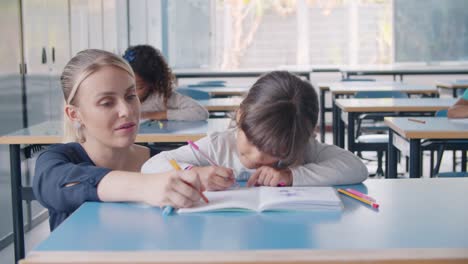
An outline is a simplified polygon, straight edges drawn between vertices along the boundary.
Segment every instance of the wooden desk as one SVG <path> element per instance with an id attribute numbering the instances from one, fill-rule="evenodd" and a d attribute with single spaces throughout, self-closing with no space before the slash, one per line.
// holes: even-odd
<path id="1" fill-rule="evenodd" d="M 15 247 L 15 259 L 18 260 L 25 257 L 24 244 L 23 217 L 22 203 L 24 194 L 28 200 L 33 199 L 33 195 L 31 187 L 23 187 L 21 177 L 21 145 L 38 144 L 53 144 L 62 142 L 62 126 L 61 122 L 49 121 L 6 135 L 0 137 L 0 144 L 9 145 L 10 155 L 11 179 L 13 222 L 13 231 Z M 162 121 L 161 126 L 156 122 L 145 122 L 140 125 L 140 129 L 136 139 L 137 143 L 162 142 L 185 142 L 188 140 L 197 140 L 203 137 L 208 133 L 216 131 L 221 131 L 227 128 L 232 119 L 210 119 L 207 121 L 196 121 L 192 122 L 182 121 Z"/>
<path id="2" fill-rule="evenodd" d="M 468 210 L 463 210 L 468 202 L 468 178 L 448 179 L 389 179 L 367 180 L 362 184 L 349 186 L 376 198 L 380 205 L 379 210 L 374 210 L 351 198 L 340 196 L 344 205 L 344 211 L 276 212 L 259 213 L 245 212 L 225 212 L 162 216 L 160 209 L 125 203 L 85 203 L 53 232 L 50 236 L 29 254 L 23 264 L 44 263 L 241 263 L 384 263 L 462 263 L 468 261 Z"/>
<path id="3" fill-rule="evenodd" d="M 372 98 L 358 99 L 353 98 L 351 99 L 336 99 L 335 103 L 337 107 L 337 117 L 339 120 L 337 124 L 338 128 L 336 131 L 338 134 L 339 142 L 344 142 L 344 138 L 345 120 L 348 125 L 347 134 L 348 150 L 352 152 L 359 151 L 374 150 L 376 147 L 369 143 L 365 144 L 355 142 L 355 123 L 360 114 L 369 113 L 402 113 L 406 112 L 413 113 L 433 113 L 440 110 L 447 109 L 454 104 L 456 100 L 451 98 L 398 98 L 392 99 L 392 98 L 370 99 Z M 386 144 L 382 147 L 386 148 Z"/>
<path id="4" fill-rule="evenodd" d="M 333 117 L 333 144 L 343 147 L 345 142 L 340 140 L 337 136 L 338 134 L 337 129 L 339 129 L 339 123 L 340 117 L 335 102 L 340 96 L 348 95 L 353 95 L 358 92 L 369 91 L 397 91 L 406 93 L 410 95 L 419 94 L 435 96 L 439 95 L 436 87 L 423 85 L 416 85 L 403 83 L 381 84 L 372 85 L 368 84 L 364 85 L 356 84 L 357 85 L 350 84 L 346 84 L 338 83 L 330 87 L 330 91 L 333 97 L 332 105 Z"/>
<path id="5" fill-rule="evenodd" d="M 468 123 L 463 123 L 458 120 L 453 120 L 443 117 L 417 117 L 416 119 L 424 121 L 426 123 L 420 123 L 411 121 L 407 118 L 401 117 L 386 117 L 385 122 L 389 127 L 388 162 L 388 174 L 390 178 L 395 178 L 397 174 L 397 167 L 396 150 L 398 149 L 409 156 L 410 178 L 420 177 L 422 171 L 421 167 L 422 163 L 421 142 L 422 139 L 443 139 L 447 140 L 454 139 L 468 139 Z M 459 150 L 468 150 L 468 143 L 458 143 Z"/>
<path id="6" fill-rule="evenodd" d="M 228 98 L 212 98 L 205 100 L 197 100 L 201 105 L 205 107 L 208 111 L 213 112 L 225 112 L 234 111 L 238 109 L 243 99 L 242 97 L 230 97 Z"/>
<path id="7" fill-rule="evenodd" d="M 333 82 L 321 83 L 313 84 L 314 87 L 318 87 L 320 99 L 319 98 L 320 108 L 320 138 L 321 142 L 325 142 L 325 128 L 326 124 L 325 115 L 326 112 L 332 112 L 332 108 L 327 108 L 325 102 L 326 92 L 327 94 L 330 90 L 330 86 L 332 86 L 336 84 L 351 85 L 361 85 L 363 86 L 368 85 L 372 85 L 374 86 L 378 84 L 391 84 L 394 82 L 376 82 L 355 81 L 351 82 Z"/>
<path id="8" fill-rule="evenodd" d="M 437 88 L 447 89 L 451 89 L 452 91 L 452 96 L 455 98 L 459 97 L 458 96 L 457 91 L 458 93 L 458 89 L 467 89 L 468 87 L 468 80 L 456 80 L 458 81 L 448 82 L 437 82 L 436 87 L 437 85 Z"/>
<path id="9" fill-rule="evenodd" d="M 258 77 L 269 72 L 277 70 L 286 70 L 292 73 L 310 80 L 310 74 L 312 71 L 312 67 L 308 66 L 309 67 L 296 67 L 274 68 L 247 69 L 229 70 L 224 70 L 202 69 L 186 69 L 174 70 L 174 73 L 177 79 L 186 78 L 237 78 L 254 77 Z M 336 68 L 332 70 L 337 70 Z"/>
<path id="10" fill-rule="evenodd" d="M 208 93 L 213 97 L 234 96 L 245 96 L 248 92 L 250 88 L 251 87 L 220 87 L 214 86 L 210 87 L 206 86 L 207 87 L 187 87 L 187 89 L 191 89 L 203 91 Z"/>
<path id="11" fill-rule="evenodd" d="M 396 76 L 400 75 L 400 81 L 403 81 L 403 75 L 437 75 L 468 74 L 468 65 L 452 66 L 438 66 L 416 65 L 370 65 L 366 66 L 346 66 L 341 68 L 340 70 L 344 79 L 354 75 L 392 75 L 394 80 L 396 80 Z"/>

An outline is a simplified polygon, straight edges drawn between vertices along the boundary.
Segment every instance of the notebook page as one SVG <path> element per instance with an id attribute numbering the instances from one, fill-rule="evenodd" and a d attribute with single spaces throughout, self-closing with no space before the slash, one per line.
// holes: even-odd
<path id="1" fill-rule="evenodd" d="M 178 213 L 192 213 L 196 212 L 217 211 L 232 211 L 251 210 L 256 211 L 258 206 L 259 198 L 259 192 L 258 188 L 249 188 L 244 187 L 223 191 L 204 192 L 210 203 L 207 204 L 201 200 L 194 207 L 188 208 L 182 208 L 178 210 Z"/>
<path id="2" fill-rule="evenodd" d="M 261 187 L 260 196 L 260 203 L 259 207 L 260 211 L 269 210 L 339 210 L 343 207 L 341 201 L 334 188 L 330 187 Z"/>

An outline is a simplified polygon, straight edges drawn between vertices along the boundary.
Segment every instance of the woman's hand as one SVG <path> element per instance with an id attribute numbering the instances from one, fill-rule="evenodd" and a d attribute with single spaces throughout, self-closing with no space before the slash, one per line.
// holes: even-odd
<path id="1" fill-rule="evenodd" d="M 195 171 L 200 177 L 201 183 L 203 187 L 207 190 L 211 191 L 215 191 L 224 190 L 232 186 L 235 182 L 235 178 L 232 169 L 216 166 L 209 166 L 205 167 L 193 167 L 190 171 Z"/>
<path id="2" fill-rule="evenodd" d="M 271 186 L 275 187 L 280 185 L 280 183 L 286 186 L 292 186 L 292 174 L 291 170 L 287 168 L 285 169 L 278 169 L 266 166 L 260 167 L 252 174 L 247 183 L 248 187 L 256 185 Z"/>
<path id="3" fill-rule="evenodd" d="M 183 208 L 192 206 L 199 201 L 201 197 L 199 192 L 203 191 L 199 176 L 195 171 L 172 171 L 162 174 L 144 174 L 145 179 L 144 184 L 143 201 L 148 204 L 154 206 L 166 206 L 168 205 L 177 208 Z"/>

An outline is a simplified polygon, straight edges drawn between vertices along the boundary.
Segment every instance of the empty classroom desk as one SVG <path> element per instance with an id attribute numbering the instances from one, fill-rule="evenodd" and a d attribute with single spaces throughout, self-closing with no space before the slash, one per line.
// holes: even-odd
<path id="1" fill-rule="evenodd" d="M 422 177 L 422 161 L 421 140 L 426 139 L 443 139 L 448 141 L 458 139 L 468 139 L 468 122 L 465 120 L 450 119 L 443 117 L 419 117 L 413 118 L 421 122 L 416 122 L 406 117 L 386 117 L 385 122 L 389 128 L 388 161 L 388 177 L 392 178 L 396 178 L 397 174 L 397 160 L 396 155 L 397 149 L 401 151 L 405 155 L 409 156 L 409 175 L 411 178 Z M 462 143 L 458 142 L 457 147 L 460 150 L 468 151 L 468 143 Z"/>
<path id="2" fill-rule="evenodd" d="M 243 99 L 242 97 L 230 97 L 226 98 L 212 98 L 205 100 L 197 100 L 200 104 L 206 108 L 209 112 L 225 112 L 234 111 L 238 109 Z"/>
<path id="3" fill-rule="evenodd" d="M 413 94 L 436 96 L 438 95 L 438 91 L 436 87 L 432 86 L 421 85 L 417 85 L 402 83 L 382 84 L 378 84 L 378 82 L 375 86 L 369 85 L 362 85 L 358 84 L 356 85 L 348 84 L 344 85 L 340 83 L 331 86 L 330 91 L 332 95 L 333 127 L 333 143 L 341 147 L 344 147 L 344 141 L 340 141 L 337 137 L 338 134 L 336 130 L 338 129 L 339 122 L 339 117 L 337 112 L 337 108 L 335 104 L 335 100 L 344 95 L 353 95 L 358 92 L 367 91 L 398 91 L 406 93 L 410 95 Z"/>
<path id="4" fill-rule="evenodd" d="M 354 86 L 355 85 L 373 85 L 390 84 L 394 82 L 375 82 L 363 81 L 365 82 L 359 81 L 354 81 L 352 82 L 339 82 L 321 83 L 313 84 L 314 87 L 318 87 L 319 91 L 319 99 L 320 109 L 319 107 L 320 115 L 320 138 L 321 142 L 325 142 L 325 128 L 326 124 L 325 115 L 326 112 L 332 112 L 332 108 L 327 108 L 326 106 L 325 99 L 326 95 L 330 90 L 330 86 L 332 86 L 336 84 L 345 86 L 348 85 Z"/>
<path id="5" fill-rule="evenodd" d="M 457 80 L 452 82 L 448 81 L 442 82 L 437 82 L 436 87 L 437 85 L 437 88 L 445 89 L 449 89 L 452 90 L 452 95 L 454 98 L 458 97 L 458 93 L 457 93 L 459 89 L 467 89 L 468 87 L 468 80 Z"/>
<path id="6" fill-rule="evenodd" d="M 373 149 L 364 146 L 368 144 L 359 144 L 355 142 L 355 122 L 360 114 L 371 113 L 400 113 L 404 112 L 413 113 L 431 113 L 448 108 L 454 104 L 456 100 L 452 98 L 381 98 L 377 99 L 373 98 L 358 98 L 360 99 L 351 98 L 349 99 L 336 99 L 335 103 L 337 107 L 338 124 L 338 128 L 336 131 L 338 134 L 339 142 L 344 142 L 345 121 L 348 125 L 347 132 L 347 138 L 348 148 L 351 152 L 371 150 Z"/>
<path id="7" fill-rule="evenodd" d="M 13 226 L 13 231 L 15 247 L 15 259 L 23 258 L 25 254 L 24 245 L 23 216 L 22 203 L 23 197 L 29 200 L 33 198 L 32 187 L 23 187 L 21 177 L 21 145 L 48 145 L 62 142 L 62 123 L 57 121 L 48 121 L 0 137 L 0 144 L 9 145 L 10 155 L 11 179 Z M 210 119 L 207 121 L 146 121 L 141 123 L 139 132 L 136 138 L 136 143 L 167 142 L 185 142 L 188 140 L 197 140 L 207 135 L 207 133 L 225 130 L 229 125 L 232 119 Z"/>
<path id="8" fill-rule="evenodd" d="M 463 75 L 468 74 L 468 65 L 452 66 L 441 66 L 419 65 L 371 65 L 367 66 L 357 66 L 351 67 L 347 66 L 340 68 L 343 78 L 349 78 L 350 76 L 363 75 L 389 75 L 393 76 L 393 79 L 396 80 L 396 76 L 400 76 L 400 81 L 403 81 L 403 76 L 406 75 Z"/>
<path id="9" fill-rule="evenodd" d="M 28 255 L 22 264 L 47 263 L 81 263 L 85 262 L 102 263 L 291 263 L 387 263 L 430 263 L 434 262 L 459 263 L 468 261 L 468 210 L 463 210 L 468 202 L 468 178 L 448 179 L 389 179 L 367 180 L 363 184 L 344 186 L 354 188 L 376 198 L 381 208 L 375 210 L 349 197 L 340 196 L 344 206 L 343 211 L 250 212 L 220 212 L 162 216 L 161 209 L 138 204 L 118 203 L 85 203 L 64 222 L 44 241 Z"/>

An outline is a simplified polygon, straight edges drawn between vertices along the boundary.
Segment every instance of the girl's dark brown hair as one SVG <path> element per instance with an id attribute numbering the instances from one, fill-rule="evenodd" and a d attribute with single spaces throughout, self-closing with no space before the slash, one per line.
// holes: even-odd
<path id="1" fill-rule="evenodd" d="M 261 151 L 270 155 L 281 159 L 281 163 L 286 166 L 297 165 L 302 161 L 306 148 L 316 126 L 318 118 L 318 101 L 317 94 L 311 84 L 286 71 L 274 71 L 260 77 L 252 87 L 240 106 L 239 113 L 238 126 L 245 134 L 250 143 L 256 147 Z"/>
<path id="2" fill-rule="evenodd" d="M 139 76 L 150 86 L 150 90 L 149 94 L 155 93 L 155 92 L 162 95 L 164 99 L 164 103 L 167 107 L 167 101 L 170 97 L 175 83 L 175 78 L 171 70 L 160 51 L 149 45 L 138 45 L 127 48 L 127 49 L 122 57 L 127 60 L 135 73 Z"/>

